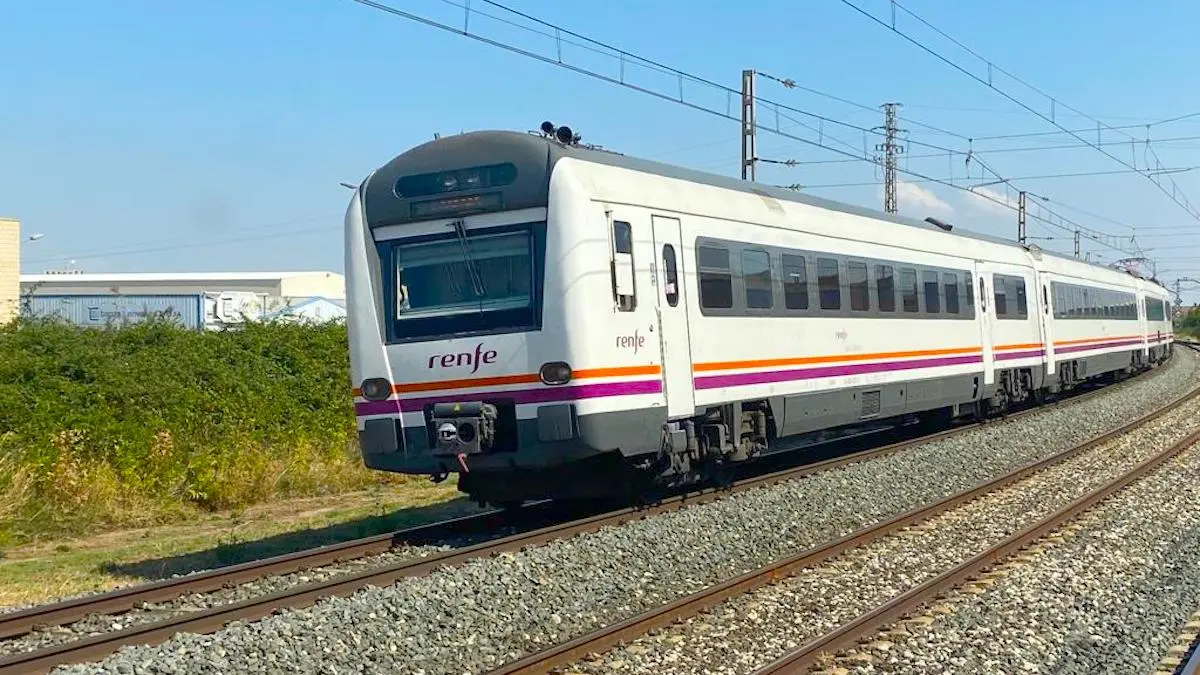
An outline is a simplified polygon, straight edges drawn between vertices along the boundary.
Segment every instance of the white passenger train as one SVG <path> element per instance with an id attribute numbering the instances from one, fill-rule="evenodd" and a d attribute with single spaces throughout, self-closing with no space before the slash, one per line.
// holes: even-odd
<path id="1" fill-rule="evenodd" d="M 535 497 L 569 497 L 623 490 L 650 482 L 683 482 L 747 459 L 798 448 L 817 432 L 913 419 L 992 414 L 1094 378 L 1143 369 L 1168 357 L 1173 339 L 1165 289 L 1156 281 L 932 222 L 904 219 L 793 192 L 585 148 L 564 127 L 557 136 L 487 130 L 444 138 L 410 149 L 371 174 L 357 190 L 346 215 L 346 264 L 352 377 L 363 459 L 373 469 L 444 477 L 458 471 L 460 489 L 483 501 L 502 503 Z"/>

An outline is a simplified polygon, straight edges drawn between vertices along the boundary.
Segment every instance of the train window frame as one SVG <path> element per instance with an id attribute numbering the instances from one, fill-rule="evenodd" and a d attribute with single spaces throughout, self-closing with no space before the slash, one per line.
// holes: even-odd
<path id="1" fill-rule="evenodd" d="M 1016 305 L 1016 311 L 1013 318 L 1017 320 L 1023 320 L 1028 318 L 1028 301 L 1026 281 L 1024 277 L 1009 277 L 1015 287 Z"/>
<path id="2" fill-rule="evenodd" d="M 968 314 L 973 314 L 974 310 L 973 274 L 970 271 L 962 273 L 963 277 L 962 281 L 965 292 L 965 302 Z"/>
<path id="3" fill-rule="evenodd" d="M 818 306 L 821 311 L 828 312 L 837 312 L 842 310 L 841 293 L 841 267 L 840 260 L 833 256 L 817 256 L 816 261 L 818 300 Z M 829 272 L 829 264 L 832 264 L 832 276 Z M 828 278 L 832 278 L 832 284 L 827 283 Z M 827 303 L 827 299 L 831 299 L 832 303 Z"/>
<path id="4" fill-rule="evenodd" d="M 547 226 L 545 221 L 532 221 L 469 230 L 470 236 L 487 236 L 522 233 L 528 236 L 531 256 L 531 298 L 528 308 L 501 309 L 455 315 L 397 318 L 399 274 L 395 273 L 399 246 L 454 239 L 453 233 L 441 233 L 404 237 L 380 239 L 374 242 L 381 270 L 391 270 L 393 273 L 382 274 L 383 316 L 387 317 L 384 333 L 386 344 L 407 344 L 441 341 L 451 337 L 469 337 L 541 331 L 542 327 L 545 296 L 545 282 Z"/>
<path id="5" fill-rule="evenodd" d="M 1051 315 L 1057 320 L 1095 319 L 1112 320 L 1137 320 L 1139 316 L 1139 304 L 1137 295 L 1129 291 L 1096 287 L 1088 284 L 1080 284 L 1052 279 L 1050 283 L 1050 293 L 1053 303 Z"/>
<path id="6" fill-rule="evenodd" d="M 891 264 L 877 263 L 873 266 L 875 271 L 876 303 L 877 310 L 881 313 L 892 314 L 896 313 L 896 296 L 895 269 Z M 887 280 L 887 290 L 885 294 L 883 281 Z"/>
<path id="7" fill-rule="evenodd" d="M 677 255 L 673 244 L 669 242 L 663 244 L 662 249 L 664 280 L 664 297 L 670 307 L 678 307 L 680 292 Z"/>
<path id="8" fill-rule="evenodd" d="M 610 267 L 613 297 L 617 311 L 622 312 L 634 312 L 637 308 L 637 268 L 634 252 L 633 229 L 631 221 L 614 219 L 612 223 L 612 258 L 610 262 Z M 630 293 L 626 294 L 620 293 L 618 287 L 618 258 L 622 255 L 628 255 L 630 265 L 632 269 Z"/>
<path id="9" fill-rule="evenodd" d="M 809 311 L 811 304 L 809 286 L 807 257 L 799 253 L 781 252 L 780 256 L 781 280 L 784 296 L 784 308 L 790 312 L 797 311 Z M 802 300 L 802 304 L 793 305 L 793 298 Z"/>
<path id="10" fill-rule="evenodd" d="M 939 275 L 937 271 L 929 269 L 922 269 L 920 277 L 920 291 L 925 313 L 933 315 L 937 315 L 941 314 L 941 292 Z"/>
<path id="11" fill-rule="evenodd" d="M 1008 317 L 1008 308 L 1007 283 L 1004 275 L 994 274 L 992 279 L 993 291 L 993 303 L 995 315 L 999 320 Z"/>
<path id="12" fill-rule="evenodd" d="M 920 278 L 917 273 L 917 269 L 913 267 L 905 267 L 900 269 L 900 281 L 902 314 L 920 314 L 921 310 L 920 295 L 921 297 L 920 282 Z"/>
<path id="13" fill-rule="evenodd" d="M 961 310 L 959 295 L 959 275 L 951 272 L 942 272 L 941 279 L 945 312 L 950 315 L 958 315 Z"/>
<path id="14" fill-rule="evenodd" d="M 733 257 L 729 248 L 718 244 L 697 244 L 696 249 L 697 275 L 697 284 L 699 295 L 699 303 L 702 310 L 721 310 L 728 311 L 734 309 L 733 277 L 732 262 Z M 706 293 L 706 280 L 710 288 L 714 286 L 713 281 L 725 287 L 722 292 L 728 294 L 728 304 L 712 304 L 707 301 L 712 299 L 713 290 Z M 705 251 L 714 251 L 724 254 L 725 260 L 724 267 L 710 264 L 702 259 Z"/>
<path id="15" fill-rule="evenodd" d="M 870 292 L 870 269 L 867 263 L 859 260 L 849 260 L 846 264 L 847 287 L 850 303 L 850 311 L 859 313 L 871 311 Z M 855 278 L 860 272 L 861 278 Z"/>
<path id="16" fill-rule="evenodd" d="M 771 310 L 774 305 L 774 284 L 770 254 L 767 250 L 760 248 L 741 248 L 739 256 L 740 267 L 739 276 L 742 282 L 742 291 L 744 306 L 749 311 Z M 765 305 L 761 299 L 752 304 L 751 299 L 751 291 L 764 292 L 764 288 L 758 287 L 752 289 L 747 281 L 750 277 L 746 270 L 750 255 L 756 257 L 762 256 L 760 260 L 755 262 L 765 262 L 766 283 L 765 287 Z M 761 275 L 761 272 L 755 272 L 754 276 Z"/>

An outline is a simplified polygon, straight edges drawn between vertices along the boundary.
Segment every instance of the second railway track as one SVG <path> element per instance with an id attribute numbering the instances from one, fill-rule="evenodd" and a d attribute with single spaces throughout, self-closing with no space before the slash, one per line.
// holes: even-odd
<path id="1" fill-rule="evenodd" d="M 724 672 L 769 675 L 801 673 L 830 660 L 833 651 L 853 645 L 865 635 L 897 619 L 1032 542 L 1141 477 L 1200 440 L 1200 391 L 1194 391 L 1171 407 L 1141 418 L 1090 442 L 1036 462 L 990 482 L 807 551 L 791 555 L 723 583 L 495 669 L 488 675 L 530 675 L 564 670 L 573 673 L 633 672 L 676 673 L 702 672 L 706 665 L 721 663 Z M 1144 451 L 1139 436 L 1151 424 L 1162 448 Z M 982 514 L 991 509 L 1008 515 L 989 522 Z M 755 596 L 769 586 L 768 599 Z M 765 655 L 775 659 L 760 667 Z"/>
<path id="2" fill-rule="evenodd" d="M 0 660 L 0 673 L 42 672 L 56 664 L 76 662 L 101 657 L 126 644 L 158 642 L 178 632 L 211 632 L 231 621 L 258 619 L 280 608 L 303 606 L 327 595 L 343 595 L 369 585 L 386 585 L 404 577 L 419 576 L 441 566 L 458 564 L 474 558 L 517 549 L 640 518 L 721 497 L 725 493 L 710 491 L 669 500 L 648 508 L 623 510 L 530 531 L 456 550 L 345 575 L 226 605 L 179 615 L 160 621 L 48 645 L 44 650 L 11 654 Z M 954 430 L 804 467 L 753 478 L 736 486 L 738 490 L 779 482 L 887 454 L 962 431 Z M 269 565 L 281 570 L 323 564 L 316 557 L 300 563 L 300 559 L 312 551 L 288 556 L 197 576 L 199 582 L 213 588 L 248 579 L 270 572 Z M 139 599 L 139 593 L 159 593 L 162 598 L 170 595 L 170 583 L 183 583 L 181 579 L 146 587 L 136 587 L 98 598 L 105 612 L 123 612 L 137 604 L 154 600 Z M 389 549 L 397 538 L 388 535 L 326 548 L 324 562 L 370 554 Z M 57 608 L 39 623 L 76 621 L 80 612 L 89 613 L 86 597 Z M 10 636 L 20 635 L 34 626 L 29 611 L 0 616 L 0 631 L 8 623 Z M 430 530 L 409 533 L 413 539 L 435 534 Z M 467 518 L 458 525 L 468 532 L 473 526 Z"/>

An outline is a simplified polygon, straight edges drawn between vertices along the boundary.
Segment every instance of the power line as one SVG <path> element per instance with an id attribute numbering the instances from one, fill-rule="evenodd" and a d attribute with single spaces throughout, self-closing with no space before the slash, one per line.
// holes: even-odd
<path id="1" fill-rule="evenodd" d="M 1079 149 L 1091 149 L 1086 146 L 1075 144 L 1056 144 L 1052 145 L 975 150 L 974 153 L 985 153 L 989 155 L 1029 152 L 1049 151 Z M 946 152 L 953 152 L 957 154 L 967 154 L 959 150 L 950 149 L 937 153 L 911 154 L 908 159 L 920 159 L 939 158 L 944 156 Z M 857 160 L 843 159 L 827 159 L 823 160 L 811 160 L 798 162 L 805 165 L 852 163 Z M 1183 136 L 1160 139 L 1157 143 L 1194 141 L 1200 140 L 1200 136 Z M 1104 141 L 1100 145 L 1125 145 L 1128 141 Z M 1122 173 L 1130 173 L 1130 170 L 1123 170 Z M 971 140 L 979 141 L 979 137 Z M 1141 173 L 1142 169 L 1135 172 Z"/>
<path id="2" fill-rule="evenodd" d="M 1050 174 L 1015 177 L 1009 178 L 1010 181 L 1020 181 L 1082 177 L 1088 177 L 1106 175 L 1121 175 L 1131 173 L 1131 170 L 1113 170 Z M 861 182 L 851 182 L 820 184 L 806 184 L 804 188 L 809 189 L 876 186 L 883 185 L 885 181 L 863 181 Z M 1179 172 L 1189 171 L 1200 169 L 1200 166 L 1174 168 L 1170 171 Z M 935 181 L 919 180 L 907 181 L 912 183 L 952 181 L 956 179 L 952 177 Z M 805 163 L 789 160 L 789 165 L 796 165 Z"/>
<path id="3" fill-rule="evenodd" d="M 984 79 L 897 28 L 894 22 L 890 25 L 849 0 L 839 0 L 844 4 L 876 23 L 890 30 L 915 46 L 946 64 L 998 93 L 1033 114 L 1052 124 L 1081 142 L 1087 144 L 1111 159 L 1131 169 L 1137 170 L 1136 167 L 1104 150 L 1101 146 L 1095 145 L 1077 133 L 1059 124 L 1054 118 L 1055 106 L 1061 106 L 1097 123 L 1098 127 L 1115 129 L 1099 120 L 1057 100 L 985 58 L 894 0 L 891 6 L 898 8 L 988 65 L 988 78 Z M 1051 115 L 1047 116 L 992 83 L 992 71 L 999 71 L 1048 99 L 1051 104 Z M 1171 186 L 1169 190 L 1147 172 L 1146 177 L 1167 196 L 1196 220 L 1200 221 L 1200 212 L 1193 207 L 1174 181 L 1168 175 L 1167 180 Z M 1161 163 L 1156 156 L 1156 162 Z"/>
<path id="4" fill-rule="evenodd" d="M 740 116 L 731 114 L 732 101 L 742 93 L 728 87 L 605 44 L 507 7 L 492 0 L 483 0 L 489 4 L 554 30 L 549 34 L 527 28 L 533 32 L 554 37 L 557 48 L 555 56 L 549 56 L 471 31 L 469 27 L 470 16 L 479 10 L 448 0 L 442 0 L 464 10 L 463 27 L 454 26 L 371 0 L 352 0 L 358 4 L 402 18 L 465 37 L 574 72 L 732 121 L 740 121 Z M 572 64 L 563 59 L 561 47 L 564 41 L 562 34 L 590 42 L 614 53 L 608 55 L 619 60 L 621 67 L 618 75 L 600 72 L 591 68 Z M 868 153 L 847 152 L 779 129 L 780 119 L 792 119 L 779 111 L 784 110 L 866 132 L 871 130 L 757 97 L 757 101 L 774 107 L 777 128 L 766 126 L 756 120 L 755 127 L 805 144 L 869 162 Z M 629 81 L 626 76 L 627 67 L 646 63 L 653 71 L 671 73 L 677 81 L 677 88 L 669 94 Z M 727 106 L 725 112 L 687 99 L 685 83 L 704 85 L 727 95 Z M 953 183 L 940 180 L 908 169 L 898 168 L 899 172 L 956 189 L 966 191 L 1011 210 L 1017 210 L 1006 201 Z M 1127 253 L 1131 252 L 1104 240 L 1111 235 L 1081 226 L 1076 227 L 1088 233 L 1088 238 L 1102 245 Z M 1053 226 L 1065 228 L 1063 224 L 1073 222 L 1058 215 L 1060 222 L 1044 221 Z M 980 160 L 976 162 L 998 177 L 997 173 Z"/>

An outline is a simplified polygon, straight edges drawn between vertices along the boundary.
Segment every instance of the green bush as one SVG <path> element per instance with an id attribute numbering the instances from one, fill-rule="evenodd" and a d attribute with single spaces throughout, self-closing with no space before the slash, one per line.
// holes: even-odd
<path id="1" fill-rule="evenodd" d="M 107 329 L 84 329 L 56 322 L 22 321 L 0 328 L 0 545 L 48 533 L 77 532 L 166 521 L 203 510 L 238 507 L 281 496 L 310 495 L 350 489 L 395 478 L 363 469 L 356 450 L 344 325 L 251 324 L 240 330 L 194 333 L 161 320 Z"/>

